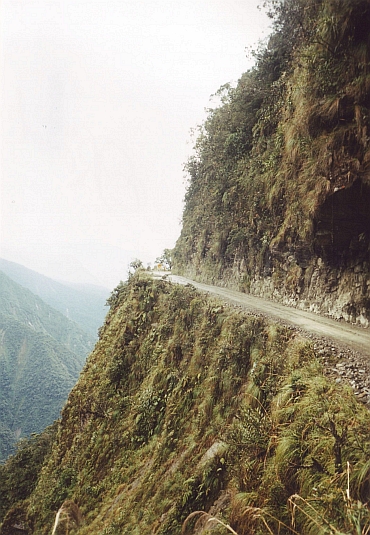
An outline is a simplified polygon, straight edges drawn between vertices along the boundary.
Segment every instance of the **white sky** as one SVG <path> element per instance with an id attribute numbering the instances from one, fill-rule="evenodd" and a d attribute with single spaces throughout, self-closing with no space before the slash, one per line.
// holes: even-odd
<path id="1" fill-rule="evenodd" d="M 222 84 L 237 80 L 251 65 L 244 50 L 267 35 L 268 18 L 257 8 L 257 0 L 1 0 L 1 76 L 0 183 L 1 191 L 0 256 L 23 264 L 55 278 L 99 283 L 111 288 L 126 277 L 128 260 L 134 255 L 151 262 L 167 247 L 173 247 L 179 234 L 185 188 L 183 165 L 191 149 L 190 130 L 203 120 L 205 107 L 211 106 L 209 98 Z"/>

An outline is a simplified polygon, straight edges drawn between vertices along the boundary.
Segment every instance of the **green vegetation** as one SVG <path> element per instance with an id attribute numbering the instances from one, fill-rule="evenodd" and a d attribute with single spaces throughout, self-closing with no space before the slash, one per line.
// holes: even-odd
<path id="1" fill-rule="evenodd" d="M 40 431 L 57 419 L 71 389 L 75 383 L 82 368 L 88 353 L 92 348 L 94 339 L 81 330 L 78 326 L 64 316 L 47 305 L 39 298 L 20 286 L 0 272 L 0 402 L 0 463 L 13 451 L 15 441 L 19 438 Z"/>
<path id="2" fill-rule="evenodd" d="M 310 341 L 294 331 L 228 307 L 189 286 L 183 287 L 149 277 L 139 260 L 133 261 L 128 282 L 118 284 L 107 301 L 110 310 L 99 332 L 99 339 L 65 405 L 57 427 L 21 445 L 19 451 L 0 470 L 0 535 L 12 535 L 16 528 L 26 534 L 131 535 L 223 534 L 252 535 L 366 535 L 370 533 L 370 414 L 349 388 L 326 378 Z M 326 294 L 350 295 L 345 305 L 370 319 L 369 280 L 370 252 L 369 49 L 370 4 L 368 0 L 267 0 L 275 28 L 267 46 L 256 53 L 256 67 L 242 76 L 235 88 L 226 84 L 217 92 L 222 104 L 210 112 L 198 135 L 194 156 L 186 163 L 190 178 L 181 234 L 174 251 L 165 251 L 160 259 L 183 273 L 252 291 L 260 280 L 268 281 L 272 292 L 313 303 L 311 290 L 326 277 Z M 16 336 L 1 363 L 6 373 L 10 362 L 21 363 L 33 340 L 26 331 L 18 340 Z M 13 318 L 4 318 L 3 339 L 11 335 L 14 321 L 23 319 L 44 328 L 45 322 L 18 312 Z M 8 411 L 17 380 L 2 399 L 4 411 Z M 0 432 L 6 442 L 8 430 L 2 425 Z M 16 378 L 23 368 L 15 366 Z"/>
<path id="3" fill-rule="evenodd" d="M 192 286 L 182 287 L 163 281 L 152 281 L 143 270 L 138 270 L 128 282 L 117 287 L 110 298 L 110 310 L 100 334 L 100 338 L 64 408 L 53 446 L 31 494 L 10 501 L 0 533 L 5 534 L 11 522 L 22 521 L 28 533 L 51 534 L 56 512 L 61 509 L 56 533 L 101 534 L 180 534 L 185 521 L 184 532 L 191 534 L 202 521 L 212 528 L 212 533 L 225 533 L 228 526 L 238 534 L 293 533 L 365 533 L 370 524 L 370 513 L 365 504 L 369 501 L 369 413 L 347 388 L 331 382 L 324 377 L 310 342 L 293 331 L 226 307 L 198 292 Z M 218 520 L 208 523 L 210 515 Z"/>
<path id="4" fill-rule="evenodd" d="M 9 521 L 17 509 L 13 509 L 12 505 L 22 501 L 27 500 L 35 487 L 39 476 L 42 465 L 47 455 L 50 451 L 55 436 L 56 424 L 47 428 L 40 435 L 34 434 L 29 438 L 20 440 L 17 445 L 17 452 L 9 459 L 5 465 L 0 465 L 0 516 L 2 519 L 7 511 Z M 6 523 L 2 527 L 3 532 L 7 530 Z"/>
<path id="5" fill-rule="evenodd" d="M 258 278 L 269 278 L 272 288 L 291 298 L 311 299 L 308 289 L 318 257 L 323 261 L 329 278 L 347 279 L 346 273 L 359 265 L 368 273 L 370 264 L 370 220 L 368 208 L 370 200 L 369 162 L 370 90 L 368 29 L 370 24 L 369 0 L 286 0 L 282 2 L 268 1 L 274 21 L 274 31 L 267 46 L 256 53 L 256 66 L 241 77 L 235 88 L 227 84 L 218 91 L 221 106 L 210 110 L 205 123 L 200 127 L 194 154 L 187 163 L 189 179 L 181 234 L 174 251 L 174 270 L 212 282 L 230 282 L 247 292 Z M 352 290 L 354 307 L 370 316 L 365 289 Z"/>
<path id="6" fill-rule="evenodd" d="M 44 334 L 35 332 L 29 327 L 7 316 L 0 314 L 0 334 L 1 338 L 0 353 L 0 419 L 2 432 L 0 436 L 0 460 L 4 461 L 13 449 L 16 439 L 33 433 L 42 431 L 45 427 L 57 419 L 70 391 L 77 379 L 84 362 L 84 356 L 75 354 L 49 336 Z"/>
<path id="7" fill-rule="evenodd" d="M 155 263 L 155 264 L 158 268 L 159 265 L 162 269 L 171 270 L 172 268 L 173 261 L 172 258 L 172 253 L 173 253 L 172 249 L 170 249 L 166 248 L 160 256 L 156 258 Z"/>
<path id="8" fill-rule="evenodd" d="M 0 309 L 2 313 L 22 323 L 37 332 L 43 333 L 50 336 L 70 350 L 81 356 L 81 363 L 94 346 L 94 337 L 88 334 L 84 331 L 75 323 L 67 318 L 61 313 L 48 306 L 39 298 L 31 292 L 16 283 L 0 271 Z"/>
<path id="9" fill-rule="evenodd" d="M 97 331 L 104 320 L 106 314 L 106 310 L 104 306 L 109 291 L 104 288 L 90 285 L 80 285 L 76 284 L 72 285 L 62 284 L 54 280 L 40 274 L 21 265 L 4 259 L 0 259 L 0 270 L 16 283 L 27 289 L 55 310 L 59 311 L 71 320 L 79 325 L 82 330 L 95 340 L 97 337 Z"/>

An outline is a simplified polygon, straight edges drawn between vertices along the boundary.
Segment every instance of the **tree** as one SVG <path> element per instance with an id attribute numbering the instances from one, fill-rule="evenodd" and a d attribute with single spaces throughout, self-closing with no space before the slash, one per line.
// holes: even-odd
<path id="1" fill-rule="evenodd" d="M 129 267 L 130 268 L 131 268 L 135 271 L 140 269 L 144 269 L 143 263 L 139 258 L 138 260 L 137 258 L 130 262 Z"/>
<path id="2" fill-rule="evenodd" d="M 161 256 L 157 257 L 155 261 L 155 264 L 159 265 L 159 264 L 163 266 L 166 269 L 171 270 L 173 262 L 172 259 L 172 254 L 173 250 L 171 249 L 165 248 Z"/>

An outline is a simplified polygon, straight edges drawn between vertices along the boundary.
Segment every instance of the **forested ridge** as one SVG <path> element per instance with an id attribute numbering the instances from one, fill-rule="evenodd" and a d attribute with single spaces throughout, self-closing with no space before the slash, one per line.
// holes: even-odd
<path id="1" fill-rule="evenodd" d="M 49 306 L 37 296 L 8 277 L 4 273 L 0 271 L 0 305 L 2 314 L 10 317 L 38 332 L 49 335 L 58 342 L 66 346 L 69 350 L 74 352 L 79 355 L 85 356 L 90 352 L 93 347 L 94 341 L 94 336 L 87 333 L 77 324 L 58 311 Z"/>
<path id="2" fill-rule="evenodd" d="M 18 439 L 40 431 L 57 419 L 70 391 L 78 377 L 87 356 L 93 347 L 94 338 L 85 332 L 76 324 L 49 306 L 34 294 L 12 280 L 0 271 L 0 449 L 0 461 L 4 461 L 13 450 Z"/>
<path id="3" fill-rule="evenodd" d="M 37 296 L 45 303 L 79 325 L 82 330 L 95 340 L 97 335 L 97 331 L 105 317 L 106 311 L 104 306 L 106 299 L 109 295 L 109 291 L 100 287 L 85 285 L 69 285 L 61 283 L 16 263 L 0 258 L 0 270 L 16 283 L 27 289 Z"/>

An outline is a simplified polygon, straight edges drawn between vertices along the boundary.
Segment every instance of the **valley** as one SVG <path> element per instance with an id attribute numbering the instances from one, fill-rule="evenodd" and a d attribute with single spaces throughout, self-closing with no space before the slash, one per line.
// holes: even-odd
<path id="1" fill-rule="evenodd" d="M 78 324 L 59 311 L 51 307 L 38 296 L 0 271 L 0 461 L 4 461 L 13 450 L 18 440 L 40 432 L 57 419 L 64 404 L 84 365 L 86 358 L 93 348 L 97 335 L 97 327 L 93 335 L 90 321 Z M 74 294 L 73 290 L 63 291 L 63 286 L 17 264 L 7 263 L 6 268 L 10 266 L 18 279 L 44 294 L 49 291 L 53 298 L 54 303 L 78 303 L 81 310 L 86 309 L 85 317 L 100 316 L 105 300 L 92 297 L 89 307 L 78 292 Z M 71 313 L 75 312 L 79 316 L 77 307 L 70 306 Z"/>

